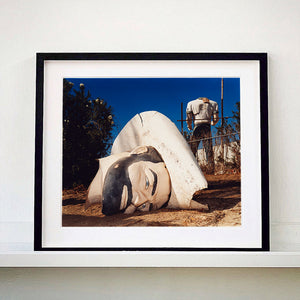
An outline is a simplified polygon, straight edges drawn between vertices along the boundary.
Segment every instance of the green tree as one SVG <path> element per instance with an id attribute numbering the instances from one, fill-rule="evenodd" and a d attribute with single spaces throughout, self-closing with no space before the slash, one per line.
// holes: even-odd
<path id="1" fill-rule="evenodd" d="M 63 188 L 74 187 L 81 184 L 88 185 L 91 181 L 97 170 L 98 166 L 96 159 L 105 156 L 111 145 L 112 136 L 111 132 L 114 125 L 112 109 L 105 101 L 98 98 L 92 99 L 90 92 L 85 90 L 84 84 L 80 84 L 79 89 L 74 89 L 74 84 L 64 79 L 63 84 Z"/>

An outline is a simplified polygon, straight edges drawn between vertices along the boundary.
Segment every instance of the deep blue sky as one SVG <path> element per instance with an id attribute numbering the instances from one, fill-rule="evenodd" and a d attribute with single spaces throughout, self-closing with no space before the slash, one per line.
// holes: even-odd
<path id="1" fill-rule="evenodd" d="M 74 83 L 74 88 L 78 90 L 80 83 L 84 83 L 86 90 L 90 90 L 93 99 L 99 98 L 105 100 L 108 104 L 112 106 L 115 117 L 114 120 L 116 126 L 113 133 L 114 139 L 118 133 L 133 116 L 138 113 L 149 110 L 155 110 L 161 112 L 174 122 L 180 131 L 181 125 L 179 121 L 181 116 L 181 102 L 183 102 L 184 118 L 185 120 L 185 110 L 188 102 L 199 97 L 207 97 L 212 100 L 216 101 L 219 105 L 220 117 L 221 115 L 221 78 L 91 78 L 65 78 Z M 240 101 L 240 82 L 239 78 L 224 78 L 224 116 L 232 116 L 232 110 L 235 109 L 234 104 Z M 184 130 L 187 130 L 186 124 L 184 121 Z"/>

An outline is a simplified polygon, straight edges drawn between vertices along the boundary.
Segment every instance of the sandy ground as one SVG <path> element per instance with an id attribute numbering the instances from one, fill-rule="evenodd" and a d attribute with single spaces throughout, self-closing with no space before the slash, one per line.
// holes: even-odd
<path id="1" fill-rule="evenodd" d="M 85 210 L 84 205 L 87 191 L 81 186 L 71 190 L 63 190 L 62 226 L 67 226 L 237 226 L 241 225 L 241 204 L 240 181 L 240 175 L 207 175 L 206 178 L 209 184 L 209 188 L 195 193 L 194 198 L 197 202 L 209 204 L 210 212 L 202 212 L 195 210 L 177 210 L 164 208 L 153 212 L 136 212 L 130 215 L 120 214 L 110 216 L 106 216 L 101 213 L 101 205 L 94 205 Z"/>

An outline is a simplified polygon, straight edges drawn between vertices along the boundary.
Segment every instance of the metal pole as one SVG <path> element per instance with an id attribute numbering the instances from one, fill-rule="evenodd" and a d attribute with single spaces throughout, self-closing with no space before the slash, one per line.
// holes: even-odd
<path id="1" fill-rule="evenodd" d="M 181 132 L 183 136 L 183 102 L 181 102 Z"/>
<path id="2" fill-rule="evenodd" d="M 224 123 L 223 106 L 223 98 L 224 82 L 222 77 L 221 82 L 221 131 L 223 136 L 224 134 Z M 223 137 L 221 137 L 221 145 L 223 160 L 225 163 L 224 153 L 225 155 L 224 146 Z"/>

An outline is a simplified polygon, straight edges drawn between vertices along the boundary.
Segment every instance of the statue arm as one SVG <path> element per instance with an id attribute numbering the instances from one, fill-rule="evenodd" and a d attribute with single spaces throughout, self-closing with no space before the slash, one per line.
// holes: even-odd
<path id="1" fill-rule="evenodd" d="M 213 116 L 213 120 L 211 122 L 212 127 L 213 126 L 217 124 L 219 120 L 219 114 L 217 113 L 216 112 Z"/>
<path id="2" fill-rule="evenodd" d="M 187 114 L 187 126 L 189 130 L 192 130 L 192 124 L 194 120 L 194 117 L 193 113 L 189 112 Z"/>

